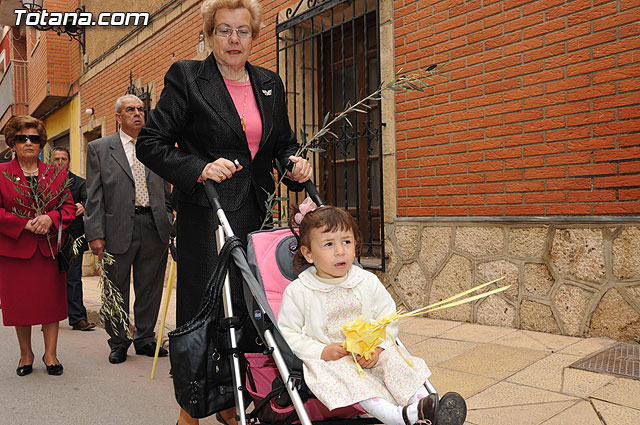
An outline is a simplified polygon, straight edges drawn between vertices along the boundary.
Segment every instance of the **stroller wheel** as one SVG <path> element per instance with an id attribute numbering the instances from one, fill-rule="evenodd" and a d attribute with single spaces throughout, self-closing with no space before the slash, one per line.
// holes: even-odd
<path id="1" fill-rule="evenodd" d="M 467 410 L 466 404 L 462 396 L 454 392 L 448 392 L 440 400 L 438 408 L 435 417 L 434 425 L 463 425 L 466 418 Z"/>

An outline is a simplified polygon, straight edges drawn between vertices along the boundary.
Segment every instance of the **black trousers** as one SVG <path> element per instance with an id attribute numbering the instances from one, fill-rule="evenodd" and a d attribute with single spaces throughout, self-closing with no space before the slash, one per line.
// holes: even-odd
<path id="1" fill-rule="evenodd" d="M 207 283 L 212 275 L 217 257 L 217 243 L 216 239 L 217 217 L 212 209 L 179 201 L 177 208 L 177 261 L 176 314 L 176 323 L 178 327 L 186 323 L 195 316 L 199 309 Z M 235 235 L 241 239 L 246 249 L 247 234 L 259 229 L 263 219 L 254 191 L 250 189 L 248 197 L 242 208 L 236 211 L 225 213 Z M 238 272 L 232 268 L 230 276 L 231 282 L 234 314 L 239 315 L 245 312 L 242 293 L 241 278 Z"/>

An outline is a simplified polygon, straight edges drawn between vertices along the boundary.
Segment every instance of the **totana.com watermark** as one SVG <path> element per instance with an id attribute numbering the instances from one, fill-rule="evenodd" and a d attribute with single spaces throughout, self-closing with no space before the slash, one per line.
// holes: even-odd
<path id="1" fill-rule="evenodd" d="M 25 25 L 30 26 L 64 26 L 68 25 L 83 26 L 109 26 L 148 25 L 150 14 L 147 12 L 101 12 L 95 20 L 91 12 L 49 12 L 45 9 L 35 12 L 29 12 L 24 9 L 17 9 L 13 11 L 16 15 L 16 20 L 15 25 L 18 26 L 23 22 L 23 16 Z"/>

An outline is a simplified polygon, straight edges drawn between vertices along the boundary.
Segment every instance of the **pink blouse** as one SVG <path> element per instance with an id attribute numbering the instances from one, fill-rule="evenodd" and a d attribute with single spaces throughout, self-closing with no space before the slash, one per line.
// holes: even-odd
<path id="1" fill-rule="evenodd" d="M 244 81 L 232 81 L 225 78 L 224 82 L 231 96 L 239 116 L 242 119 L 244 112 L 244 121 L 246 128 L 245 132 L 252 158 L 256 156 L 262 135 L 262 123 L 260 114 L 252 88 L 250 80 Z"/>

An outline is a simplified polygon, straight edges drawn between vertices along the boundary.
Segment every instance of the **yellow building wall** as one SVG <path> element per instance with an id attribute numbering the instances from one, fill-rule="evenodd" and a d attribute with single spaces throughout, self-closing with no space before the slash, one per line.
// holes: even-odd
<path id="1" fill-rule="evenodd" d="M 69 132 L 70 148 L 71 159 L 70 170 L 77 175 L 84 175 L 84 170 L 81 170 L 80 143 L 79 118 L 79 101 L 77 96 L 73 100 L 46 118 L 44 122 L 48 138 L 53 139 L 58 135 L 67 131 Z M 52 146 L 48 145 L 44 156 L 48 155 L 48 151 Z"/>

